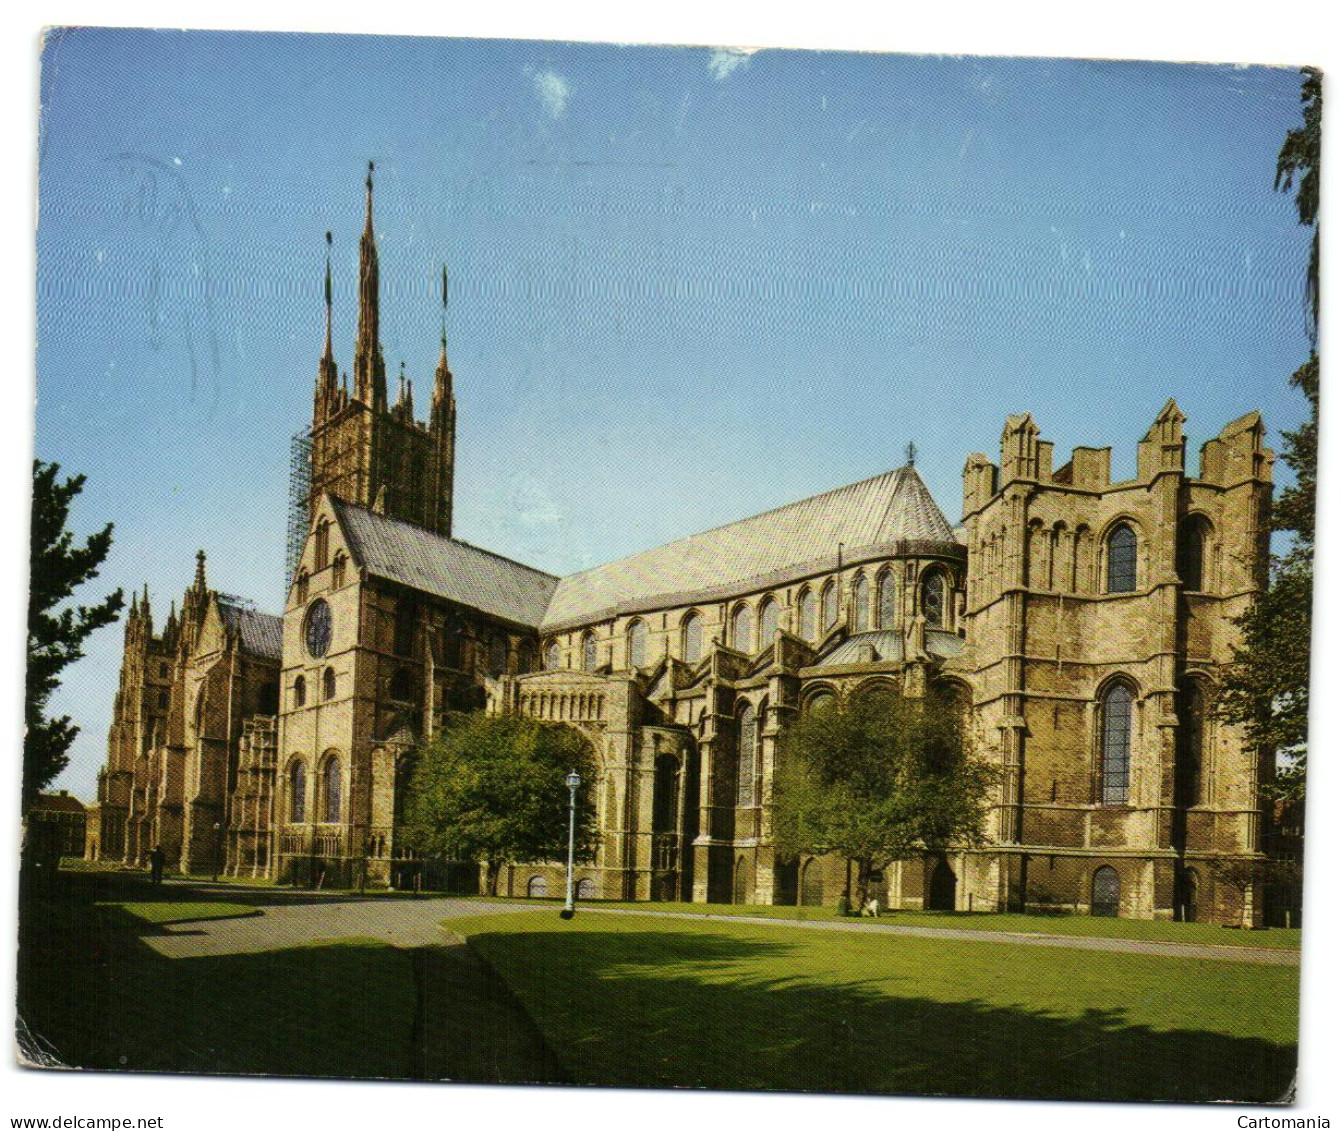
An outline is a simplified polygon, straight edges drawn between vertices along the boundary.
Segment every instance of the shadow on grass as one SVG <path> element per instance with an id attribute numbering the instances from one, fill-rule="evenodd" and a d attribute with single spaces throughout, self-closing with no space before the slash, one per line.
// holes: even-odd
<path id="1" fill-rule="evenodd" d="M 353 939 L 260 953 L 180 959 L 165 958 L 142 940 L 162 931 L 162 924 L 147 923 L 114 906 L 98 907 L 93 903 L 109 894 L 105 887 L 76 884 L 25 893 L 21 902 L 18 999 L 19 1037 L 31 1064 L 131 1071 L 407 1079 L 449 1079 L 467 1082 L 561 1082 L 565 1075 L 504 983 L 463 946 L 398 949 L 375 940 Z"/>
<path id="2" fill-rule="evenodd" d="M 409 892 L 378 892 L 370 894 L 303 888 L 215 883 L 204 877 L 169 876 L 162 885 L 151 884 L 147 873 L 121 872 L 89 872 L 61 870 L 44 886 L 45 893 L 68 898 L 88 897 L 99 901 L 156 902 L 220 902 L 258 907 L 278 906 L 323 905 L 395 900 L 416 901 L 433 898 L 452 898 L 441 894 L 419 895 Z"/>
<path id="3" fill-rule="evenodd" d="M 1214 1032 L 1155 1027 L 1132 1020 L 1129 1008 L 1076 1006 L 1066 1015 L 978 1000 L 934 1000 L 915 963 L 851 978 L 857 970 L 819 971 L 805 953 L 812 943 L 674 930 L 579 930 L 480 933 L 467 940 L 510 984 L 575 1082 L 599 1085 L 1067 1099 L 1280 1102 L 1290 1087 L 1297 1057 L 1294 1046 Z"/>

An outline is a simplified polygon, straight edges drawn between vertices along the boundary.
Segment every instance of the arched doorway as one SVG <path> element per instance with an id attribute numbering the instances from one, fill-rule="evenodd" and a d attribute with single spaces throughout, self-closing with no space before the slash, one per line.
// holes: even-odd
<path id="1" fill-rule="evenodd" d="M 653 794 L 652 833 L 653 873 L 651 887 L 652 898 L 657 901 L 673 901 L 678 897 L 681 850 L 681 839 L 677 829 L 679 810 L 680 786 L 680 760 L 670 754 L 661 754 L 656 758 Z"/>
<path id="2" fill-rule="evenodd" d="M 801 874 L 801 904 L 807 906 L 823 906 L 823 882 L 820 861 L 816 859 L 811 859 L 805 864 Z"/>
<path id="3" fill-rule="evenodd" d="M 1102 917 L 1118 917 L 1120 903 L 1120 882 L 1118 874 L 1112 867 L 1104 866 L 1095 871 L 1092 882 L 1091 915 Z"/>
<path id="4" fill-rule="evenodd" d="M 956 896 L 957 880 L 954 872 L 944 854 L 934 858 L 928 881 L 927 906 L 929 910 L 944 911 L 954 911 L 956 907 Z"/>
<path id="5" fill-rule="evenodd" d="M 737 861 L 735 870 L 733 890 L 733 903 L 740 905 L 745 905 L 753 902 L 753 888 L 752 875 L 745 857 L 741 856 Z"/>
<path id="6" fill-rule="evenodd" d="M 1178 875 L 1176 889 L 1176 917 L 1185 922 L 1197 922 L 1197 911 L 1199 878 L 1195 868 L 1181 868 Z"/>

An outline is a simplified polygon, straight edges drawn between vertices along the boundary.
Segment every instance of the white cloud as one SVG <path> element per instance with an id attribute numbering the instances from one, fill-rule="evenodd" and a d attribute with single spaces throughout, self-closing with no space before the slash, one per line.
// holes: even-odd
<path id="1" fill-rule="evenodd" d="M 735 71 L 748 63 L 749 59 L 757 49 L 730 47 L 732 48 L 715 48 L 711 51 L 708 63 L 709 70 L 715 80 L 722 81 Z"/>
<path id="2" fill-rule="evenodd" d="M 566 109 L 571 92 L 570 84 L 564 77 L 553 71 L 546 70 L 533 74 L 532 79 L 537 94 L 545 111 L 554 119 L 562 117 Z"/>

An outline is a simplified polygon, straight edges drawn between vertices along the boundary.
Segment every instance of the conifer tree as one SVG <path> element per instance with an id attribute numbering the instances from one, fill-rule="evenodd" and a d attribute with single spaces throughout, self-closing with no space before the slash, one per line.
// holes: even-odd
<path id="1" fill-rule="evenodd" d="M 34 461 L 32 524 L 30 550 L 30 599 L 28 621 L 22 797 L 25 813 L 37 796 L 68 764 L 68 751 L 80 728 L 67 716 L 47 718 L 50 697 L 59 686 L 62 670 L 84 656 L 83 644 L 94 631 L 116 620 L 124 602 L 120 588 L 92 606 L 67 604 L 79 587 L 96 576 L 110 548 L 113 528 L 111 523 L 79 545 L 67 527 L 71 503 L 84 487 L 85 475 L 59 481 L 59 464 Z"/>

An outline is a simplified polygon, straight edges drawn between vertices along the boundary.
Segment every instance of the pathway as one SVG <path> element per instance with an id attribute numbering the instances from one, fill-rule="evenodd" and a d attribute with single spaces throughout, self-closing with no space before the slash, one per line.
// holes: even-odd
<path id="1" fill-rule="evenodd" d="M 274 900 L 257 900 L 259 916 L 164 925 L 161 934 L 148 932 L 144 941 L 166 957 L 192 957 L 257 952 L 352 937 L 377 939 L 399 947 L 413 948 L 453 942 L 446 920 L 488 914 L 544 914 L 553 917 L 558 928 L 557 905 L 552 903 L 496 902 L 438 897 L 411 899 L 378 896 L 361 897 L 312 894 L 301 901 L 287 900 L 277 892 Z M 588 904 L 579 909 L 577 922 L 585 915 L 645 915 L 711 922 L 738 923 L 786 929 L 880 933 L 884 935 L 1060 948 L 1259 964 L 1298 965 L 1298 950 L 1035 933 L 898 925 L 851 920 L 809 921 L 684 911 L 642 912 L 634 909 L 604 908 Z M 229 890 L 226 885 L 194 885 L 213 896 Z M 258 893 L 253 889 L 246 893 L 254 899 Z"/>

